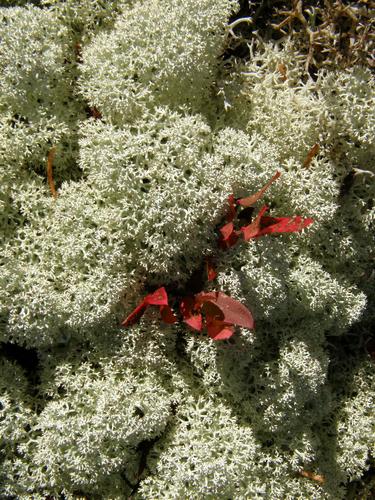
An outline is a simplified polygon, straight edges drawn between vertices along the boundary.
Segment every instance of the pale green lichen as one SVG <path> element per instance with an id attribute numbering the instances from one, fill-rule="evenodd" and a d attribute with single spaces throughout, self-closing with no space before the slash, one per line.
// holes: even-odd
<path id="1" fill-rule="evenodd" d="M 187 1 L 117 2 L 48 0 L 40 8 L 23 1 L 0 7 L 0 161 L 1 195 L 0 360 L 3 376 L 0 387 L 0 495 L 5 498 L 128 498 L 287 498 L 344 498 L 348 482 L 360 478 L 374 457 L 373 368 L 364 349 L 373 301 L 372 238 L 374 227 L 374 84 L 371 74 L 363 68 L 319 73 L 314 80 L 305 76 L 304 63 L 291 42 L 254 44 L 248 61 L 224 60 L 223 55 L 229 34 L 225 27 L 236 6 L 232 1 Z M 125 331 L 118 328 L 119 322 L 150 288 L 163 285 L 182 290 L 206 254 L 216 254 L 217 280 L 204 288 L 220 289 L 248 306 L 256 319 L 255 331 L 240 329 L 229 343 L 221 343 L 190 332 L 184 326 L 160 324 L 157 310 L 147 311 L 141 322 Z M 218 254 L 216 228 L 226 214 L 228 195 L 243 196 L 259 190 L 278 169 L 283 174 L 263 196 L 273 215 L 313 217 L 314 223 L 302 233 L 263 237 Z M 57 146 L 53 172 L 59 197 L 52 199 L 46 177 L 46 157 L 52 146 Z M 320 143 L 320 152 L 306 168 L 302 164 L 314 143 Z M 324 477 L 324 484 L 299 475 L 308 470 Z M 103 118 L 87 117 L 94 105 Z M 279 63 L 287 66 L 287 79 L 281 78 Z M 36 360 L 31 368 L 24 360 L 32 354 Z"/>

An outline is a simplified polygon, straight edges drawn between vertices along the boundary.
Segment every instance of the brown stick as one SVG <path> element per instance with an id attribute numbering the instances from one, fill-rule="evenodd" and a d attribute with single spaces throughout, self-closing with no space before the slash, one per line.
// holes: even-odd
<path id="1" fill-rule="evenodd" d="M 53 170 L 52 172 L 53 163 L 56 151 L 56 147 L 52 147 L 49 152 L 48 154 L 47 165 L 47 178 L 49 186 L 52 196 L 56 199 L 58 195 L 56 189 L 55 190 L 55 185 L 53 177 Z"/>
<path id="2" fill-rule="evenodd" d="M 303 164 L 303 165 L 304 168 L 308 168 L 312 160 L 318 153 L 320 149 L 320 147 L 318 143 L 315 143 L 310 149 Z"/>
<path id="3" fill-rule="evenodd" d="M 301 476 L 312 480 L 317 482 L 321 484 L 324 484 L 325 480 L 324 476 L 315 474 L 312 472 L 303 470 L 298 473 L 301 475 Z"/>

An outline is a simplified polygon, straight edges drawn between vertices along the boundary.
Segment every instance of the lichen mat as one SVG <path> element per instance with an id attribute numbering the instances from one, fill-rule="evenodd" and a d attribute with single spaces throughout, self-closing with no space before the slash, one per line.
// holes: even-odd
<path id="1" fill-rule="evenodd" d="M 152 0 L 148 1 L 44 0 L 39 3 L 7 0 L 0 8 L 0 169 L 1 186 L 0 321 L 0 498 L 201 499 L 344 499 L 350 494 L 371 496 L 374 432 L 374 365 L 370 354 L 374 303 L 373 245 L 374 219 L 374 80 L 367 66 L 334 61 L 328 66 L 326 53 L 300 46 L 314 16 L 303 1 L 289 8 L 307 21 L 300 36 L 269 40 L 260 37 L 266 8 L 249 12 L 250 21 L 239 21 L 246 7 L 229 0 Z M 165 303 L 142 307 L 125 330 L 119 325 L 148 297 Z M 295 18 L 275 15 L 274 24 L 287 33 Z M 357 23 L 344 8 L 349 32 Z M 149 297 L 164 286 L 168 299 L 155 297 Z M 190 330 L 202 321 L 202 332 Z M 352 7 L 357 20 L 363 15 Z"/>

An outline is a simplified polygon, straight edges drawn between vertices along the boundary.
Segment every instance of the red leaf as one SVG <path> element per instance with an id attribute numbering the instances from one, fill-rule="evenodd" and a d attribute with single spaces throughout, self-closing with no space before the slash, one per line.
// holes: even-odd
<path id="1" fill-rule="evenodd" d="M 209 301 L 219 308 L 223 316 L 222 320 L 228 324 L 234 324 L 251 329 L 254 328 L 254 321 L 251 313 L 244 305 L 232 298 L 221 292 L 209 292 L 207 293 L 203 292 L 196 295 L 196 301 L 202 303 Z"/>
<path id="2" fill-rule="evenodd" d="M 268 208 L 265 204 L 260 210 L 255 219 L 248 225 L 241 228 L 244 238 L 245 242 L 252 238 L 258 235 L 260 229 L 261 221 L 262 218 L 264 213 L 268 210 Z"/>
<path id="3" fill-rule="evenodd" d="M 180 304 L 180 308 L 181 314 L 182 314 L 184 319 L 189 317 L 193 314 L 195 306 L 195 301 L 194 297 L 190 296 L 186 296 L 181 300 Z"/>
<path id="4" fill-rule="evenodd" d="M 214 320 L 224 321 L 224 315 L 220 308 L 213 302 L 209 300 L 208 300 L 201 304 L 201 308 L 202 310 L 205 314 L 206 320 L 206 324 Z"/>
<path id="5" fill-rule="evenodd" d="M 177 322 L 177 319 L 172 310 L 170 306 L 166 305 L 162 305 L 164 306 L 160 306 L 160 311 L 161 317 L 164 322 L 168 324 L 173 324 Z"/>
<path id="6" fill-rule="evenodd" d="M 223 340 L 228 338 L 232 336 L 234 332 L 234 328 L 232 324 L 229 324 L 223 321 L 224 315 L 221 309 L 211 301 L 207 301 L 202 304 L 202 309 L 205 313 L 206 321 L 206 325 L 207 331 L 209 336 L 215 340 Z"/>
<path id="7" fill-rule="evenodd" d="M 184 322 L 189 325 L 192 329 L 199 331 L 202 331 L 203 326 L 203 322 L 202 315 L 200 314 L 195 314 L 197 315 L 193 315 L 188 318 L 184 319 Z"/>
<path id="8" fill-rule="evenodd" d="M 229 222 L 233 220 L 235 218 L 236 214 L 236 202 L 233 194 L 228 197 L 229 209 L 228 214 L 227 212 L 226 220 Z"/>
<path id="9" fill-rule="evenodd" d="M 313 218 L 306 218 L 304 219 L 300 216 L 296 216 L 294 217 L 281 217 L 277 218 L 269 217 L 262 217 L 261 221 L 261 225 L 266 225 L 266 227 L 261 228 L 255 236 L 256 237 L 262 236 L 266 234 L 279 233 L 287 233 L 296 232 L 300 231 L 308 226 L 313 223 Z"/>
<path id="10" fill-rule="evenodd" d="M 233 222 L 229 222 L 219 229 L 221 236 L 219 241 L 219 245 L 223 248 L 226 249 L 231 247 L 235 245 L 238 239 L 238 235 L 234 228 Z"/>
<path id="11" fill-rule="evenodd" d="M 214 341 L 221 340 L 225 340 L 231 337 L 234 333 L 234 329 L 233 325 L 226 324 L 225 322 L 218 320 L 212 320 L 206 324 L 208 334 Z"/>
<path id="12" fill-rule="evenodd" d="M 230 248 L 234 246 L 237 242 L 238 240 L 238 236 L 237 232 L 233 232 L 229 239 L 227 240 L 220 239 L 219 242 L 219 247 L 225 250 Z"/>
<path id="13" fill-rule="evenodd" d="M 213 265 L 212 259 L 208 257 L 205 262 L 206 262 L 206 267 L 207 277 L 208 281 L 213 281 L 217 277 L 217 273 Z"/>
<path id="14" fill-rule="evenodd" d="M 181 301 L 180 306 L 180 310 L 182 314 L 184 322 L 194 329 L 200 331 L 202 330 L 202 314 L 195 312 L 200 309 L 199 305 L 198 308 L 194 297 L 189 297 L 184 297 Z"/>
<path id="15" fill-rule="evenodd" d="M 149 305 L 168 305 L 168 298 L 167 293 L 164 287 L 161 287 L 151 294 L 147 295 L 144 300 L 145 303 Z"/>
<path id="16" fill-rule="evenodd" d="M 256 193 L 247 197 L 237 200 L 237 203 L 245 207 L 249 207 L 253 205 L 263 196 L 266 191 L 271 185 L 272 183 L 280 177 L 281 173 L 278 171 L 276 171 L 275 175 Z"/>
<path id="17" fill-rule="evenodd" d="M 220 232 L 224 241 L 228 240 L 233 232 L 234 230 L 234 226 L 233 222 L 230 222 L 226 224 L 219 229 Z"/>
<path id="18" fill-rule="evenodd" d="M 153 305 L 168 306 L 168 297 L 165 288 L 161 287 L 151 294 L 147 295 L 142 301 L 130 314 L 121 324 L 121 326 L 127 327 L 137 322 L 142 316 L 149 305 Z"/>
<path id="19" fill-rule="evenodd" d="M 127 327 L 139 321 L 139 320 L 142 316 L 143 315 L 146 308 L 147 308 L 147 304 L 143 300 L 127 317 L 121 324 L 121 326 Z"/>

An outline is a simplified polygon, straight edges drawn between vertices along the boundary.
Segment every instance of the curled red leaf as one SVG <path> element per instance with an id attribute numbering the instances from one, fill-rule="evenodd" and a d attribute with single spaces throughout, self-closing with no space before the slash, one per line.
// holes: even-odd
<path id="1" fill-rule="evenodd" d="M 254 328 L 254 321 L 251 313 L 244 305 L 232 298 L 221 292 L 202 292 L 196 295 L 196 299 L 197 303 L 210 302 L 220 310 L 222 317 L 214 319 L 220 319 L 228 325 L 233 325 L 233 324 L 247 328 L 252 329 Z"/>
<path id="2" fill-rule="evenodd" d="M 220 233 L 219 246 L 224 249 L 230 248 L 231 247 L 235 245 L 238 239 L 238 234 L 234 227 L 234 226 L 233 222 L 229 222 L 219 229 Z"/>
<path id="3" fill-rule="evenodd" d="M 224 319 L 224 314 L 218 306 L 213 302 L 209 300 L 208 300 L 204 302 L 203 303 L 199 301 L 199 298 L 197 298 L 197 303 L 199 303 L 201 308 L 205 315 L 206 319 L 206 323 L 211 320 L 216 320 L 223 321 Z"/>
<path id="4" fill-rule="evenodd" d="M 150 294 L 145 297 L 144 302 L 149 305 L 168 305 L 168 298 L 167 293 L 164 287 L 161 287 L 154 292 Z"/>
<path id="5" fill-rule="evenodd" d="M 202 309 L 205 314 L 205 326 L 206 326 L 208 335 L 215 340 L 224 340 L 229 338 L 233 335 L 234 331 L 234 326 L 225 322 L 224 319 L 224 313 L 214 302 L 207 300 L 202 305 Z"/>
<path id="6" fill-rule="evenodd" d="M 162 321 L 163 321 L 168 324 L 173 324 L 177 322 L 177 319 L 169 305 L 162 305 L 164 306 L 160 306 L 160 312 Z"/>
<path id="7" fill-rule="evenodd" d="M 236 216 L 236 201 L 234 196 L 233 194 L 228 197 L 229 209 L 226 218 L 227 222 L 231 222 Z"/>
<path id="8" fill-rule="evenodd" d="M 231 337 L 234 333 L 234 329 L 233 325 L 228 324 L 222 321 L 213 319 L 214 320 L 206 320 L 207 333 L 214 341 L 221 340 L 225 340 Z"/>
<path id="9" fill-rule="evenodd" d="M 261 220 L 264 214 L 268 209 L 268 208 L 265 204 L 260 210 L 255 219 L 248 225 L 241 228 L 241 230 L 243 234 L 244 240 L 247 241 L 257 236 L 260 230 L 261 226 Z"/>
<path id="10" fill-rule="evenodd" d="M 181 300 L 180 305 L 180 310 L 182 315 L 184 319 L 190 317 L 194 312 L 195 306 L 195 302 L 194 297 L 190 296 L 186 296 Z"/>
<path id="11" fill-rule="evenodd" d="M 233 222 L 229 222 L 220 228 L 219 230 L 222 236 L 223 240 L 223 241 L 227 241 L 230 237 L 232 234 L 234 230 L 234 226 Z"/>
<path id="12" fill-rule="evenodd" d="M 196 314 L 194 315 L 193 315 L 188 318 L 184 319 L 184 322 L 193 329 L 198 331 L 202 331 L 203 325 L 203 319 L 201 314 Z"/>
<path id="13" fill-rule="evenodd" d="M 307 227 L 315 221 L 311 218 L 303 218 L 300 216 L 296 216 L 292 217 L 281 217 L 277 218 L 271 217 L 261 217 L 261 226 L 266 226 L 261 228 L 255 236 L 256 237 L 262 236 L 266 234 L 279 233 L 288 233 L 297 232 Z"/>
<path id="14" fill-rule="evenodd" d="M 147 304 L 143 301 L 122 321 L 121 326 L 126 327 L 130 326 L 135 323 L 138 322 L 144 313 L 145 309 L 147 308 Z"/>
<path id="15" fill-rule="evenodd" d="M 239 302 L 221 292 L 202 292 L 192 297 L 185 297 L 180 304 L 180 308 L 184 322 L 197 331 L 201 331 L 203 327 L 203 321 L 202 312 L 204 313 L 206 326 L 208 335 L 215 340 L 224 340 L 230 338 L 234 332 L 234 325 L 250 328 L 254 328 L 254 320 L 249 310 Z"/>
<path id="16" fill-rule="evenodd" d="M 194 297 L 189 296 L 183 298 L 180 303 L 180 310 L 183 317 L 183 321 L 189 326 L 195 330 L 201 331 L 203 326 L 203 320 L 202 316 L 199 312 L 200 308 L 196 303 Z"/>
<path id="17" fill-rule="evenodd" d="M 168 298 L 167 293 L 164 287 L 161 287 L 154 292 L 146 296 L 138 306 L 122 321 L 121 326 L 127 327 L 139 321 L 144 313 L 148 306 L 152 305 L 156 305 L 160 306 L 160 312 L 163 320 L 167 323 L 173 323 L 177 320 L 174 315 L 171 309 L 168 305 Z"/>
<path id="18" fill-rule="evenodd" d="M 276 217 L 264 216 L 264 213 L 268 210 L 268 206 L 263 206 L 252 223 L 241 228 L 245 241 L 268 234 L 277 233 L 288 233 L 300 231 L 313 223 L 313 218 L 302 218 L 301 216 L 287 217 Z"/>
<path id="19" fill-rule="evenodd" d="M 245 207 L 249 207 L 255 204 L 264 194 L 269 188 L 273 182 L 277 180 L 280 176 L 282 174 L 278 171 L 276 171 L 275 175 L 256 193 L 247 197 L 237 200 L 237 203 Z"/>

